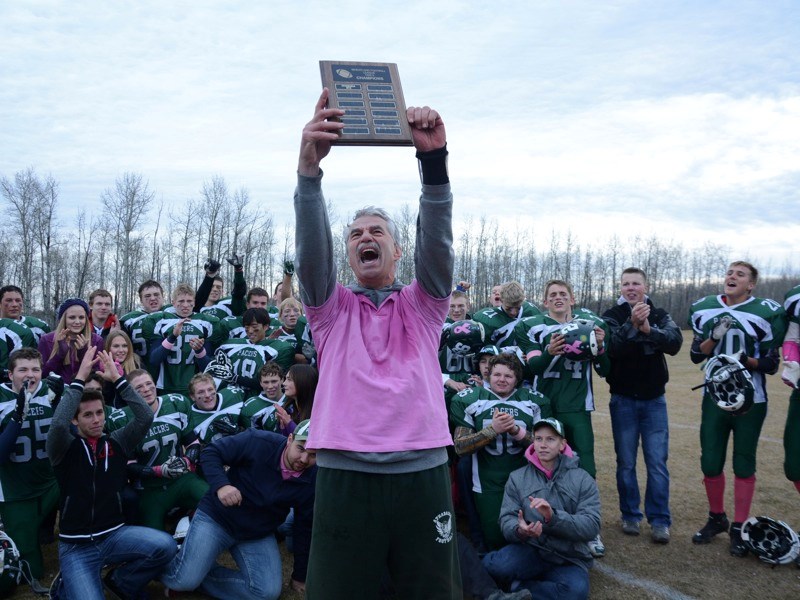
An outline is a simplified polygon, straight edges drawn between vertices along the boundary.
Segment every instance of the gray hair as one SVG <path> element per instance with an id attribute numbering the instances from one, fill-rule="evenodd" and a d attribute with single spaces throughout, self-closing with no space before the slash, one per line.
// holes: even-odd
<path id="1" fill-rule="evenodd" d="M 352 223 L 359 218 L 367 216 L 374 216 L 383 219 L 387 224 L 388 232 L 394 241 L 395 245 L 399 247 L 399 232 L 395 223 L 386 210 L 371 205 L 357 210 L 351 222 L 344 227 L 344 242 L 346 247 L 349 238 L 349 234 L 352 227 Z"/>

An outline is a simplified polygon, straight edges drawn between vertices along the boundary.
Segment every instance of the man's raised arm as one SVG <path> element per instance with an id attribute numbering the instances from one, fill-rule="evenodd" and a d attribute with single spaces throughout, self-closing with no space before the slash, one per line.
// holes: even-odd
<path id="1" fill-rule="evenodd" d="M 343 116 L 344 110 L 326 108 L 329 93 L 326 87 L 317 101 L 313 118 L 303 129 L 298 167 L 298 183 L 294 198 L 296 221 L 296 269 L 300 283 L 300 291 L 303 302 L 310 306 L 321 306 L 332 295 L 336 282 L 336 271 L 333 258 L 332 235 L 324 198 L 322 194 L 320 161 L 329 153 L 332 143 L 345 124 L 327 119 Z"/>
<path id="2" fill-rule="evenodd" d="M 452 286 L 454 261 L 452 223 L 452 197 L 447 169 L 446 133 L 443 121 L 437 111 L 425 106 L 407 108 L 407 116 L 420 165 L 420 173 L 422 181 L 422 192 L 418 219 L 415 258 L 415 273 L 420 284 L 432 297 L 441 298 L 449 296 Z"/>

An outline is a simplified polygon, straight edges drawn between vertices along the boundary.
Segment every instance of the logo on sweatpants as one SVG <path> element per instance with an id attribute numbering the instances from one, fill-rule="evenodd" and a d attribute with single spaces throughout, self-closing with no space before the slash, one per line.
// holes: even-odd
<path id="1" fill-rule="evenodd" d="M 443 544 L 450 542 L 453 538 L 453 516 L 448 510 L 439 514 L 433 519 L 438 535 L 436 541 Z"/>

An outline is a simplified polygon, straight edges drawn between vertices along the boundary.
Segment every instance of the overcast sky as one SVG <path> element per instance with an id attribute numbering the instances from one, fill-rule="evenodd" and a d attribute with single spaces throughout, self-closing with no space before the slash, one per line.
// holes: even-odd
<path id="1" fill-rule="evenodd" d="M 800 2 L 627 1 L 411 2 L 196 1 L 186 2 L 44 1 L 0 2 L 0 175 L 8 177 L 30 166 L 59 180 L 62 219 L 68 226 L 78 206 L 99 207 L 99 195 L 126 171 L 140 172 L 169 207 L 197 197 L 204 181 L 222 175 L 231 189 L 247 187 L 253 203 L 271 211 L 279 225 L 294 221 L 291 208 L 300 132 L 311 115 L 320 87 L 318 60 L 397 62 L 408 105 L 427 104 L 438 109 L 446 123 L 457 220 L 487 216 L 505 226 L 531 229 L 544 246 L 552 231 L 572 230 L 582 242 L 600 246 L 610 235 L 652 234 L 693 246 L 712 240 L 741 250 L 741 255 L 779 265 L 800 262 Z M 411 148 L 336 148 L 324 162 L 326 193 L 343 215 L 371 202 L 394 210 L 418 197 L 417 169 Z"/>

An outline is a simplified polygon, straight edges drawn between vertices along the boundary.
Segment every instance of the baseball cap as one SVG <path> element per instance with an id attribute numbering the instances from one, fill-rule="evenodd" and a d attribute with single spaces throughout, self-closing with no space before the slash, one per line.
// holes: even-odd
<path id="1" fill-rule="evenodd" d="M 555 418 L 545 418 L 547 419 L 542 419 L 536 422 L 533 427 L 534 432 L 543 426 L 548 426 L 552 428 L 560 437 L 565 437 L 563 424 Z"/>
<path id="2" fill-rule="evenodd" d="M 294 441 L 305 441 L 308 439 L 310 423 L 310 419 L 307 419 L 298 424 L 293 433 L 293 437 Z"/>

